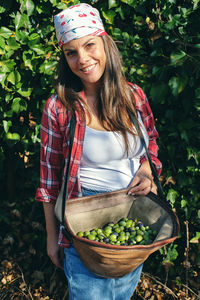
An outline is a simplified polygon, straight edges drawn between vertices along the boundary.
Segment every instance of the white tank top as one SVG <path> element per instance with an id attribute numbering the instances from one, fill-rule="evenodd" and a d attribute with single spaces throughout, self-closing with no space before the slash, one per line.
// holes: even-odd
<path id="1" fill-rule="evenodd" d="M 128 187 L 136 173 L 140 165 L 140 158 L 145 152 L 145 150 L 141 143 L 139 136 L 134 137 L 130 134 L 128 134 L 129 147 L 128 156 L 126 151 L 123 137 L 120 133 L 109 131 L 104 131 L 96 130 L 86 126 L 83 147 L 83 152 L 80 167 L 80 179 L 82 187 L 94 190 L 116 190 Z M 148 135 L 139 114 L 139 119 L 146 144 L 148 145 Z"/>

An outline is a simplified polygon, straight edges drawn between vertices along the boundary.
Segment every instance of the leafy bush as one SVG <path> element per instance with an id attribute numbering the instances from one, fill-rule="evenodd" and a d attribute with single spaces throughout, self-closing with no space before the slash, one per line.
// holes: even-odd
<path id="1" fill-rule="evenodd" d="M 200 215 L 199 192 L 200 170 L 199 162 L 200 152 L 199 118 L 200 104 L 200 36 L 198 28 L 200 22 L 199 5 L 199 0 L 164 0 L 150 1 L 140 0 L 110 0 L 106 1 L 84 1 L 92 4 L 100 10 L 105 22 L 107 31 L 115 40 L 121 52 L 124 62 L 124 71 L 129 81 L 134 82 L 141 86 L 147 94 L 154 113 L 157 128 L 160 135 L 159 145 L 160 149 L 159 156 L 163 164 L 162 182 L 166 196 L 179 216 L 181 228 L 180 238 L 175 243 L 154 256 L 155 262 L 161 259 L 166 267 L 166 262 L 175 263 L 179 266 L 176 270 L 171 270 L 174 275 L 184 273 L 184 265 L 188 270 L 188 263 L 184 254 L 187 239 L 185 221 L 189 221 L 190 250 L 192 254 L 190 262 L 191 272 L 199 272 L 200 256 L 197 248 L 200 237 Z M 1 193 L 4 197 L 1 202 L 3 206 L 6 201 L 28 201 L 31 206 L 36 187 L 39 183 L 39 135 L 41 115 L 44 102 L 54 90 L 52 78 L 59 58 L 60 51 L 56 43 L 52 15 L 70 5 L 79 3 L 79 1 L 39 0 L 8 0 L 0 4 L 0 53 L 1 57 L 0 66 L 0 81 L 1 85 L 0 96 L 1 105 L 0 110 L 0 167 Z M 156 263 L 153 268 L 158 271 Z"/>

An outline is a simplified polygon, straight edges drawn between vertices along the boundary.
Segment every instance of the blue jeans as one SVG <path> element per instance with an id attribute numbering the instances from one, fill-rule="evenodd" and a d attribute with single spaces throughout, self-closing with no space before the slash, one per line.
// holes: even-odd
<path id="1" fill-rule="evenodd" d="M 137 286 L 141 274 L 143 263 L 137 269 L 130 273 L 122 277 L 116 279 L 104 278 L 98 276 L 93 273 L 86 268 L 81 261 L 77 252 L 73 245 L 69 248 L 65 248 L 64 251 L 65 255 L 64 268 L 66 276 L 68 281 L 69 297 L 70 300 L 129 300 Z M 102 192 L 97 191 L 93 191 L 82 189 L 83 196 L 95 194 Z"/>

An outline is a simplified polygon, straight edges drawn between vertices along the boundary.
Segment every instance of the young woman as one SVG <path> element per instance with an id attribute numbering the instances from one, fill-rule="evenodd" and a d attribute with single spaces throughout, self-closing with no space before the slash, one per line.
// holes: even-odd
<path id="1" fill-rule="evenodd" d="M 70 176 L 68 190 L 68 197 L 72 198 L 112 191 L 129 187 L 129 192 L 138 195 L 144 195 L 152 191 L 156 194 L 156 189 L 149 164 L 139 137 L 130 119 L 130 112 L 134 114 L 138 120 L 153 162 L 159 175 L 161 171 L 161 164 L 157 157 L 158 148 L 156 142 L 158 134 L 155 128 L 153 116 L 145 94 L 139 87 L 133 84 L 127 83 L 122 71 L 121 59 L 117 48 L 113 40 L 105 31 L 98 11 L 89 5 L 83 3 L 68 8 L 55 16 L 55 29 L 59 44 L 62 50 L 57 79 L 57 94 L 50 97 L 47 101 L 43 113 L 41 129 L 41 184 L 37 191 L 36 199 L 43 202 L 46 222 L 47 236 L 47 252 L 53 263 L 59 267 L 63 267 L 61 248 L 64 249 L 64 268 L 68 281 L 70 299 L 91 300 L 129 300 L 135 289 L 140 277 L 142 265 L 131 273 L 118 279 L 107 279 L 96 276 L 84 267 L 74 247 L 70 245 L 59 229 L 54 214 L 54 207 L 62 182 L 62 169 L 68 158 L 69 130 L 71 116 L 75 113 L 77 121 L 70 168 Z"/>

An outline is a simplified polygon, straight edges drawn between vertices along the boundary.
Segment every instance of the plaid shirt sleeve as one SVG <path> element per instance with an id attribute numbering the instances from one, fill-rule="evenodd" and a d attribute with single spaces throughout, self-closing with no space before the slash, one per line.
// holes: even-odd
<path id="1" fill-rule="evenodd" d="M 62 110 L 56 95 L 52 97 L 48 99 L 45 105 L 42 117 L 41 126 L 41 140 L 40 163 L 40 188 L 37 189 L 36 194 L 36 201 L 55 203 L 60 189 L 61 178 L 63 165 L 63 137 L 60 130 L 59 117 L 64 120 Z"/>
<path id="2" fill-rule="evenodd" d="M 159 136 L 157 131 L 155 127 L 154 117 L 147 98 L 145 94 L 141 88 L 136 85 L 133 85 L 134 93 L 136 101 L 136 109 L 140 112 L 143 123 L 147 131 L 149 138 L 149 143 L 148 147 L 149 153 L 154 164 L 158 175 L 160 175 L 161 171 L 162 171 L 162 164 L 158 158 L 157 159 L 158 153 L 158 146 L 156 142 L 156 140 Z M 146 154 L 141 157 L 141 163 L 148 159 L 146 155 Z"/>

